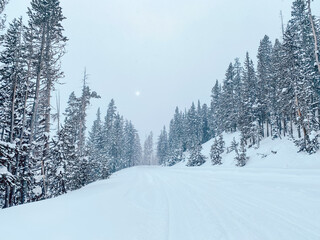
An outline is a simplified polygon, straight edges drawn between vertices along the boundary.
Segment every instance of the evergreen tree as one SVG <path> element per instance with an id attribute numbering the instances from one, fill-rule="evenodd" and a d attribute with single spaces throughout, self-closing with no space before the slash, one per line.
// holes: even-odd
<path id="1" fill-rule="evenodd" d="M 254 68 L 252 60 L 250 58 L 247 52 L 245 61 L 244 66 L 242 81 L 242 88 L 240 112 L 241 112 L 239 119 L 239 124 L 241 128 L 241 133 L 243 138 L 245 142 L 249 139 L 252 144 L 255 144 L 255 136 L 256 130 L 254 129 L 253 122 L 257 120 L 257 101 L 256 94 L 257 96 L 256 83 L 256 77 Z"/>
<path id="2" fill-rule="evenodd" d="M 222 151 L 221 147 L 217 139 L 215 137 L 215 140 L 212 146 L 211 145 L 210 155 L 211 161 L 213 165 L 219 165 L 223 163 L 221 161 L 222 159 L 221 155 Z"/>
<path id="3" fill-rule="evenodd" d="M 261 129 L 261 136 L 264 137 L 264 123 L 266 123 L 267 137 L 269 136 L 269 124 L 270 118 L 268 112 L 273 111 L 271 101 L 274 101 L 274 87 L 272 83 L 273 78 L 272 77 L 272 61 L 271 63 L 272 57 L 272 44 L 268 36 L 265 35 L 263 39 L 260 41 L 260 45 L 258 49 L 258 53 L 257 57 L 258 61 L 257 68 L 257 99 L 257 112 L 258 122 L 257 120 L 258 125 L 257 127 Z"/>
<path id="4" fill-rule="evenodd" d="M 103 152 L 104 156 L 105 156 L 111 160 L 111 155 L 112 137 L 113 131 L 115 118 L 116 114 L 116 108 L 115 103 L 113 99 L 112 98 L 108 106 L 107 113 L 105 117 L 104 125 L 103 126 L 103 143 L 102 143 L 104 147 Z M 114 169 L 111 169 L 111 171 L 114 171 Z"/>
<path id="5" fill-rule="evenodd" d="M 21 166 L 20 155 L 23 155 L 20 147 L 22 142 L 22 137 L 21 135 L 25 125 L 22 120 L 25 109 L 24 100 L 25 90 L 27 86 L 25 75 L 26 62 L 24 59 L 23 32 L 22 18 L 19 19 L 14 19 L 4 37 L 4 46 L 5 48 L 0 57 L 0 62 L 4 65 L 0 70 L 1 79 L 0 82 L 0 110 L 1 114 L 0 119 L 0 123 L 2 127 L 1 136 L 4 146 L 9 142 L 14 149 L 10 148 L 7 148 L 8 152 L 11 152 L 11 157 L 13 161 L 8 161 L 6 165 L 8 171 L 19 179 L 21 179 L 19 170 Z M 20 193 L 18 186 L 11 187 L 7 186 L 6 191 L 5 207 L 11 206 L 19 200 L 12 199 L 17 196 L 16 191 Z"/>
<path id="6" fill-rule="evenodd" d="M 103 155 L 103 140 L 102 123 L 101 118 L 100 107 L 97 112 L 97 118 L 93 123 L 91 130 L 89 133 L 88 145 L 89 153 L 89 163 L 91 170 L 90 176 L 90 180 L 89 181 L 91 182 L 108 177 L 109 173 L 107 172 L 109 171 L 107 158 Z"/>
<path id="7" fill-rule="evenodd" d="M 201 153 L 202 147 L 202 145 L 201 144 L 197 144 L 193 146 L 193 147 L 190 151 L 190 155 L 188 161 L 187 166 L 199 166 L 206 162 L 206 157 Z"/>
<path id="8" fill-rule="evenodd" d="M 210 127 L 211 131 L 213 137 L 219 134 L 222 130 L 221 125 L 222 125 L 221 112 L 221 87 L 219 84 L 218 80 L 217 80 L 211 92 L 211 101 L 210 112 L 211 114 L 210 119 L 211 119 L 210 123 Z"/>
<path id="9" fill-rule="evenodd" d="M 139 149 L 138 150 L 136 145 L 137 141 L 136 136 L 137 138 L 137 130 L 136 130 L 131 122 L 126 120 L 124 130 L 125 137 L 124 148 L 124 157 L 125 161 L 124 168 L 130 167 L 134 166 L 138 164 L 137 159 L 137 154 L 140 150 Z"/>
<path id="10" fill-rule="evenodd" d="M 198 121 L 197 112 L 194 103 L 192 103 L 191 107 L 188 112 L 187 115 L 187 124 L 186 122 L 187 128 L 186 130 L 188 138 L 187 139 L 187 148 L 189 149 L 193 148 L 193 146 L 200 143 L 198 132 Z"/>
<path id="11" fill-rule="evenodd" d="M 242 140 L 240 145 L 240 149 L 237 151 L 238 153 L 235 159 L 236 159 L 237 163 L 236 162 L 236 166 L 241 167 L 245 166 L 248 160 L 248 158 L 246 154 L 245 142 Z"/>
<path id="12" fill-rule="evenodd" d="M 150 133 L 146 139 L 144 143 L 143 160 L 143 164 L 148 165 L 152 165 L 153 163 L 154 156 L 153 153 L 153 134 L 151 131 Z"/>
<path id="13" fill-rule="evenodd" d="M 235 152 L 238 157 L 239 153 L 238 148 L 239 143 L 237 143 L 235 139 L 234 137 L 231 143 L 230 150 L 229 152 L 235 151 Z"/>
<path id="14" fill-rule="evenodd" d="M 182 114 L 177 107 L 173 118 L 170 123 L 170 127 L 169 131 L 168 142 L 167 159 L 169 161 L 168 163 L 169 165 L 173 165 L 183 159 L 184 144 L 183 123 L 183 118 Z"/>
<path id="15" fill-rule="evenodd" d="M 161 132 L 160 136 L 158 137 L 157 148 L 157 155 L 158 161 L 160 165 L 167 165 L 168 148 L 168 138 L 166 129 L 165 126 Z"/>
<path id="16" fill-rule="evenodd" d="M 277 38 L 272 50 L 271 60 L 272 66 L 272 73 L 269 85 L 268 106 L 268 110 L 270 117 L 270 122 L 271 130 L 270 134 L 273 140 L 274 139 L 281 137 L 281 133 L 282 129 L 281 125 L 282 119 L 286 114 L 282 111 L 284 103 L 283 101 L 279 101 L 283 93 L 282 89 L 285 89 L 285 86 L 282 86 L 284 77 L 284 63 L 282 62 L 283 54 L 283 48 L 281 44 Z M 287 104 L 288 101 L 285 100 Z"/>
<path id="17" fill-rule="evenodd" d="M 234 87 L 235 75 L 235 71 L 233 66 L 232 63 L 230 63 L 225 76 L 225 80 L 223 82 L 223 92 L 221 97 L 224 104 L 222 105 L 223 109 L 221 112 L 222 117 L 223 121 L 222 120 L 223 125 L 221 126 L 223 131 L 224 130 L 228 132 L 232 132 L 236 130 L 236 122 L 237 118 L 235 115 L 236 111 L 234 109 L 236 105 L 235 104 L 235 91 Z"/>
<path id="18" fill-rule="evenodd" d="M 202 124 L 201 122 L 202 128 L 202 143 L 204 143 L 210 140 L 211 136 L 210 134 L 209 117 L 209 109 L 207 105 L 208 104 L 203 104 L 201 110 L 201 118 Z"/>
<path id="19" fill-rule="evenodd" d="M 65 51 L 64 48 L 67 38 L 63 36 L 63 27 L 61 23 L 65 18 L 62 13 L 59 0 L 31 0 L 31 6 L 28 10 L 29 22 L 27 30 L 32 38 L 30 40 L 32 43 L 32 59 L 34 66 L 34 97 L 30 127 L 30 139 L 29 144 L 33 143 L 33 160 L 41 171 L 42 180 L 41 184 L 42 192 L 42 197 L 46 197 L 45 168 L 44 170 L 45 162 L 49 160 L 50 119 L 51 113 L 51 94 L 55 84 L 63 75 L 60 69 L 60 60 Z"/>

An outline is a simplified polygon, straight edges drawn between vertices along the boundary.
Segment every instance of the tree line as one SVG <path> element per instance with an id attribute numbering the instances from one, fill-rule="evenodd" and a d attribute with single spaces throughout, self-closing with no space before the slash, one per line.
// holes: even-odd
<path id="1" fill-rule="evenodd" d="M 60 121 L 60 108 L 58 103 L 56 113 L 52 109 L 52 94 L 64 75 L 61 69 L 61 61 L 65 51 L 67 38 L 64 34 L 64 29 L 62 25 L 64 18 L 59 0 L 32 0 L 27 12 L 28 18 L 28 23 L 24 24 L 22 18 L 13 19 L 6 30 L 3 12 L 8 0 L 0 0 L 0 29 L 4 30 L 0 38 L 1 49 L 0 54 L 0 207 L 7 207 L 49 198 L 74 190 L 99 179 L 104 179 L 117 170 L 135 165 L 141 158 L 141 148 L 138 134 L 132 123 L 121 116 L 117 111 L 113 99 L 109 105 L 104 123 L 102 122 L 99 109 L 88 139 L 86 137 L 86 118 L 90 101 L 101 97 L 87 85 L 87 73 L 84 73 L 82 90 L 80 96 L 71 92 L 64 114 L 64 120 Z M 52 127 L 53 121 L 57 121 L 56 132 Z"/>
<path id="2" fill-rule="evenodd" d="M 157 154 L 160 164 L 172 165 L 184 158 L 183 153 L 187 150 L 191 151 L 188 165 L 192 166 L 202 164 L 201 151 L 200 145 L 224 132 L 241 131 L 241 145 L 242 153 L 246 151 L 244 147 L 259 146 L 261 139 L 266 137 L 277 138 L 284 136 L 289 136 L 294 140 L 300 151 L 304 151 L 312 154 L 319 150 L 320 108 L 320 87 L 319 42 L 320 34 L 319 21 L 311 14 L 310 1 L 294 0 L 292 7 L 291 17 L 281 40 L 276 39 L 273 44 L 267 34 L 260 42 L 257 55 L 257 66 L 256 68 L 247 51 L 243 65 L 237 57 L 227 68 L 224 81 L 216 81 L 212 89 L 210 106 L 198 102 L 197 109 L 193 102 L 191 108 L 182 112 L 177 107 L 174 116 L 170 123 L 168 131 L 164 127 L 158 139 Z M 217 143 L 213 150 L 213 156 L 220 151 Z M 246 158 L 243 154 L 241 166 Z M 215 157 L 215 161 L 219 162 L 219 158 Z M 297 136 L 293 136 L 296 130 Z"/>

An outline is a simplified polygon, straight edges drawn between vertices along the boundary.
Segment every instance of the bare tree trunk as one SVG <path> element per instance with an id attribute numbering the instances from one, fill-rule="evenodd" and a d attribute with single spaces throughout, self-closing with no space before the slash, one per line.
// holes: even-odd
<path id="1" fill-rule="evenodd" d="M 10 119 L 10 130 L 8 142 L 11 143 L 13 143 L 14 132 L 15 122 L 15 105 L 16 101 L 17 81 L 17 77 L 16 73 L 13 73 L 12 84 L 12 90 L 11 103 L 11 107 L 10 112 L 11 110 Z M 12 206 L 12 191 L 13 191 L 12 187 L 8 186 L 6 188 L 6 197 L 9 199 L 6 199 L 5 203 L 5 207 L 9 207 Z M 9 163 L 8 168 L 8 170 L 11 174 L 13 170 L 11 165 Z M 16 63 L 15 65 L 15 69 L 19 68 L 18 67 Z M 15 58 L 17 58 L 16 54 L 15 53 Z"/>
<path id="2" fill-rule="evenodd" d="M 35 96 L 32 110 L 32 114 L 30 128 L 29 144 L 32 144 L 33 141 L 36 133 L 36 123 L 38 116 L 39 100 L 40 88 L 42 69 L 44 51 L 46 39 L 45 32 L 45 25 L 43 25 L 42 32 L 40 49 L 40 53 L 39 57 L 37 61 L 36 76 L 36 83 Z M 43 173 L 43 167 L 41 169 L 41 173 Z M 41 166 L 43 166 L 43 165 L 41 162 Z"/>
<path id="3" fill-rule="evenodd" d="M 82 95 L 81 104 L 81 113 L 79 127 L 79 146 L 80 156 L 83 156 L 83 152 L 84 142 L 85 144 L 83 129 L 85 126 L 84 120 L 85 122 L 84 116 L 86 109 L 86 97 L 88 97 L 83 94 L 85 94 L 83 91 Z M 86 83 L 88 76 L 85 68 L 84 72 L 83 83 L 83 89 L 85 92 Z"/>
<path id="4" fill-rule="evenodd" d="M 28 99 L 29 95 L 29 87 L 31 75 L 31 69 L 32 61 L 30 57 L 28 60 L 26 78 L 26 86 L 24 100 L 23 116 L 22 121 L 22 127 L 21 131 L 20 140 L 19 149 L 23 151 L 22 146 L 23 148 L 23 140 L 25 132 L 26 126 L 27 111 L 26 113 Z M 23 176 L 23 178 L 21 186 L 21 197 L 20 202 L 21 204 L 25 203 L 26 198 L 27 186 L 27 182 Z M 28 162 L 28 158 L 26 157 L 24 162 L 21 163 L 22 167 L 22 175 L 24 176 L 26 169 L 26 168 L 29 164 Z M 33 51 L 31 46 L 31 55 L 33 55 Z"/>
<path id="5" fill-rule="evenodd" d="M 35 122 L 37 118 L 37 114 L 39 103 L 40 84 L 42 69 L 43 58 L 45 43 L 45 29 L 43 29 L 42 32 L 42 37 L 41 41 L 40 54 L 37 65 L 36 74 L 36 86 L 35 97 L 32 112 L 30 135 L 30 144 L 33 141 L 35 133 Z"/>
<path id="6" fill-rule="evenodd" d="M 313 19 L 311 9 L 311 0 L 307 0 L 309 15 L 310 22 L 312 29 L 314 40 L 314 46 L 315 50 L 314 48 L 315 54 L 316 64 L 318 68 L 319 74 L 320 72 L 320 66 L 319 57 L 318 44 L 317 39 L 316 32 Z"/>
<path id="7" fill-rule="evenodd" d="M 299 120 L 300 124 L 298 125 L 301 126 L 303 131 L 305 144 L 307 144 L 307 141 L 309 138 L 305 125 L 303 119 L 304 121 L 299 105 L 298 98 L 296 95 L 296 100 L 297 112 L 300 119 Z"/>

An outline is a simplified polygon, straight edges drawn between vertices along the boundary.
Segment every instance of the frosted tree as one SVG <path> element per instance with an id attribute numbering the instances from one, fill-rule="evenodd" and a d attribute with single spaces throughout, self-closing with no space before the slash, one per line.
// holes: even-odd
<path id="1" fill-rule="evenodd" d="M 150 133 L 147 137 L 144 143 L 143 158 L 143 164 L 148 165 L 152 165 L 153 163 L 154 156 L 153 143 L 153 134 L 151 131 Z"/>
<path id="2" fill-rule="evenodd" d="M 281 114 L 282 106 L 289 102 L 287 101 L 278 101 L 281 97 L 286 91 L 286 86 L 283 86 L 283 81 L 285 73 L 284 70 L 285 69 L 284 62 L 282 62 L 283 54 L 283 48 L 279 40 L 276 38 L 272 51 L 271 59 L 272 67 L 272 78 L 269 84 L 269 94 L 268 109 L 270 117 L 270 124 L 271 128 L 270 132 L 270 136 L 274 139 L 281 137 L 282 127 L 280 122 L 285 121 L 285 117 L 283 120 L 284 113 Z"/>
<path id="3" fill-rule="evenodd" d="M 169 165 L 173 165 L 178 162 L 182 160 L 183 160 L 184 142 L 184 138 L 183 117 L 177 106 L 177 108 L 175 109 L 175 113 L 173 118 L 170 122 L 169 134 L 168 139 L 168 145 L 169 149 L 167 150 L 168 160 L 169 161 L 170 161 Z"/>
<path id="4" fill-rule="evenodd" d="M 51 110 L 51 94 L 55 84 L 64 75 L 61 71 L 60 60 L 65 51 L 64 47 L 67 39 L 63 34 L 63 30 L 62 22 L 65 18 L 62 13 L 59 0 L 31 0 L 31 6 L 28 10 L 29 22 L 27 31 L 32 38 L 32 54 L 34 70 L 34 98 L 32 110 L 32 114 L 30 124 L 30 144 L 35 143 L 33 147 L 33 157 L 41 171 L 42 178 L 42 197 L 46 196 L 45 171 L 44 166 L 49 157 L 50 122 Z"/>
<path id="5" fill-rule="evenodd" d="M 229 150 L 230 148 L 229 152 L 235 151 L 236 155 L 238 156 L 239 155 L 238 146 L 239 144 L 235 139 L 234 137 L 232 141 Z"/>
<path id="6" fill-rule="evenodd" d="M 230 63 L 225 75 L 225 78 L 223 82 L 223 88 L 222 86 L 223 91 L 222 96 L 223 107 L 223 111 L 221 111 L 221 114 L 223 119 L 222 124 L 223 124 L 222 129 L 228 132 L 231 132 L 236 131 L 236 122 L 237 118 L 235 109 L 236 105 L 235 98 L 235 90 L 234 86 L 235 76 L 235 71 L 233 66 L 232 63 Z"/>
<path id="7" fill-rule="evenodd" d="M 209 113 L 210 111 L 207 105 L 208 104 L 203 104 L 202 106 L 200 115 L 202 128 L 202 143 L 204 143 L 208 141 L 212 137 L 210 131 L 209 117 L 210 113 Z"/>
<path id="8" fill-rule="evenodd" d="M 64 113 L 65 117 L 64 123 L 59 134 L 60 141 L 64 143 L 61 150 L 63 155 L 66 162 L 64 171 L 66 176 L 66 190 L 74 190 L 80 188 L 80 186 L 78 178 L 80 170 L 79 153 L 78 148 L 77 150 L 79 139 L 79 129 L 78 125 L 80 120 L 80 108 L 81 104 L 80 100 L 76 96 L 74 92 L 69 95 L 68 105 Z"/>
<path id="9" fill-rule="evenodd" d="M 200 144 L 196 144 L 190 151 L 190 155 L 187 164 L 187 166 L 199 166 L 205 163 L 206 159 L 206 157 L 201 153 L 202 149 L 202 145 Z"/>
<path id="10" fill-rule="evenodd" d="M 139 135 L 137 131 L 135 134 L 134 143 L 134 147 L 133 160 L 133 164 L 136 165 L 140 164 L 142 160 L 142 148 Z"/>
<path id="11" fill-rule="evenodd" d="M 165 127 L 164 127 L 160 134 L 159 138 L 158 136 L 157 149 L 157 157 L 160 165 L 167 165 L 167 159 L 169 147 L 168 146 L 168 135 Z"/>
<path id="12" fill-rule="evenodd" d="M 221 147 L 217 139 L 215 138 L 213 145 L 211 146 L 210 155 L 211 161 L 213 165 L 219 165 L 223 163 L 221 161 L 222 159 L 221 155 L 222 151 Z"/>
<path id="13" fill-rule="evenodd" d="M 209 123 L 212 135 L 213 136 L 214 136 L 218 135 L 221 130 L 222 132 L 221 124 L 222 126 L 221 115 L 222 115 L 221 108 L 222 107 L 221 102 L 221 87 L 218 81 L 219 80 L 217 80 L 211 92 L 211 96 L 210 115 L 210 119 L 211 119 Z"/>
<path id="14" fill-rule="evenodd" d="M 245 166 L 249 158 L 247 157 L 246 152 L 245 142 L 242 140 L 240 145 L 240 149 L 238 151 L 237 155 L 235 159 L 237 163 L 236 162 L 236 166 L 241 167 Z"/>
<path id="15" fill-rule="evenodd" d="M 192 103 L 191 107 L 187 113 L 186 124 L 187 129 L 186 130 L 188 138 L 187 139 L 187 147 L 188 149 L 192 148 L 195 144 L 199 144 L 200 142 L 198 136 L 198 118 L 196 109 L 194 103 Z"/>
<path id="16" fill-rule="evenodd" d="M 91 130 L 89 134 L 88 144 L 89 154 L 90 175 L 89 180 L 90 182 L 106 178 L 109 174 L 108 172 L 108 168 L 107 163 L 108 165 L 107 157 L 103 156 L 103 140 L 102 123 L 101 118 L 100 107 L 97 112 L 97 117 L 96 119 L 93 123 Z"/>
<path id="17" fill-rule="evenodd" d="M 1 114 L 0 118 L 0 122 L 2 126 L 1 139 L 6 146 L 7 143 L 11 144 L 11 148 L 6 148 L 15 156 L 12 156 L 13 164 L 5 164 L 8 171 L 17 177 L 21 173 L 19 171 L 21 164 L 19 160 L 19 156 L 21 154 L 19 147 L 19 142 L 21 138 L 21 134 L 23 127 L 23 121 L 22 123 L 24 108 L 24 96 L 26 85 L 25 71 L 26 63 L 24 59 L 23 32 L 23 26 L 21 18 L 19 19 L 14 19 L 4 37 L 4 46 L 5 48 L 0 57 L 0 61 L 3 65 L 0 71 L 2 77 L 0 81 L 0 100 L 1 98 L 0 109 Z M 13 197 L 18 189 L 15 187 L 7 187 L 6 192 L 5 207 L 13 206 Z"/>
<path id="18" fill-rule="evenodd" d="M 114 125 L 115 118 L 117 109 L 116 108 L 115 103 L 113 99 L 112 98 L 108 106 L 107 113 L 104 120 L 103 129 L 103 141 L 102 145 L 104 146 L 103 152 L 104 156 L 105 156 L 111 160 L 111 151 L 112 137 Z"/>
<path id="19" fill-rule="evenodd" d="M 269 129 L 269 125 L 270 119 L 268 112 L 273 112 L 276 110 L 273 110 L 274 106 L 270 101 L 274 101 L 275 96 L 274 92 L 275 90 L 272 75 L 273 71 L 271 59 L 272 57 L 272 44 L 267 35 L 266 34 L 262 40 L 261 40 L 259 45 L 257 57 L 258 61 L 257 68 L 257 90 L 256 88 L 257 94 L 257 99 L 256 104 L 258 105 L 256 111 L 257 118 L 257 122 L 261 132 L 261 136 L 264 137 L 264 123 L 266 123 L 267 137 L 270 135 Z"/>
<path id="20" fill-rule="evenodd" d="M 255 143 L 254 132 L 252 132 L 252 124 L 256 119 L 256 110 L 258 106 L 256 100 L 257 91 L 256 90 L 256 78 L 255 71 L 252 60 L 250 58 L 247 52 L 245 60 L 242 80 L 241 99 L 240 113 L 239 120 L 239 124 L 241 128 L 241 133 L 243 138 L 245 142 L 248 140 L 254 144 Z"/>

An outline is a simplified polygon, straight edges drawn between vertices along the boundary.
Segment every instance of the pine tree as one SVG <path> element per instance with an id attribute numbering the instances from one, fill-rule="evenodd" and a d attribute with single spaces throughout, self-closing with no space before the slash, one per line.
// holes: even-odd
<path id="1" fill-rule="evenodd" d="M 203 104 L 201 110 L 201 118 L 202 124 L 201 122 L 202 128 L 202 143 L 204 143 L 210 140 L 211 136 L 210 134 L 209 117 L 209 109 L 207 105 L 208 104 Z"/>
<path id="2" fill-rule="evenodd" d="M 170 126 L 168 140 L 168 146 L 169 148 L 167 154 L 168 165 L 173 165 L 178 162 L 182 160 L 183 160 L 184 143 L 183 122 L 183 117 L 177 106 L 173 119 L 170 122 Z"/>
<path id="3" fill-rule="evenodd" d="M 124 120 L 122 116 L 118 113 L 117 113 L 115 117 L 114 124 L 112 131 L 111 138 L 111 143 L 110 154 L 111 160 L 111 172 L 115 172 L 124 168 L 123 164 L 124 158 L 123 154 L 124 138 Z"/>
<path id="4" fill-rule="evenodd" d="M 6 164 L 9 172 L 18 178 L 20 171 L 21 163 L 19 157 L 22 153 L 19 144 L 23 127 L 23 121 L 22 123 L 24 108 L 24 96 L 26 85 L 26 78 L 24 77 L 26 64 L 24 57 L 23 34 L 23 29 L 22 19 L 14 19 L 4 37 L 4 46 L 5 48 L 0 57 L 0 62 L 4 65 L 0 71 L 2 77 L 0 81 L 1 88 L 0 89 L 0 100 L 1 98 L 0 109 L 1 113 L 0 122 L 2 126 L 1 138 L 4 143 L 9 143 L 15 148 L 13 149 L 7 148 L 7 150 L 13 153 L 12 160 L 14 160 L 13 164 Z M 16 195 L 16 191 L 19 191 L 16 185 L 13 187 L 7 187 L 6 192 L 5 207 L 12 206 L 17 200 L 13 199 Z"/>
<path id="5" fill-rule="evenodd" d="M 240 146 L 240 150 L 239 148 L 238 153 L 235 159 L 237 161 L 236 166 L 241 167 L 245 166 L 248 160 L 248 158 L 246 154 L 245 142 L 242 139 Z"/>
<path id="6" fill-rule="evenodd" d="M 314 67 L 315 58 L 314 53 L 312 28 L 308 17 L 306 1 L 299 0 L 293 1 L 292 17 L 288 25 L 284 40 L 284 49 L 286 54 L 285 59 L 288 64 L 287 82 L 291 82 L 293 91 L 292 99 L 294 104 L 293 108 L 297 119 L 299 138 L 301 134 L 300 129 L 303 131 L 303 141 L 301 141 L 300 150 L 309 151 L 310 147 L 309 145 L 311 141 L 309 136 L 312 131 L 318 129 L 317 118 L 315 112 L 317 112 L 319 107 L 319 97 L 316 88 L 317 83 L 319 83 L 319 75 Z"/>
<path id="7" fill-rule="evenodd" d="M 153 134 L 151 131 L 150 133 L 146 139 L 144 143 L 143 160 L 143 164 L 146 165 L 152 165 L 153 163 L 154 156 L 153 153 Z"/>
<path id="8" fill-rule="evenodd" d="M 222 86 L 223 92 L 221 98 L 222 98 L 222 102 L 225 103 L 220 107 L 223 107 L 223 110 L 221 110 L 222 117 L 223 119 L 222 124 L 223 122 L 222 130 L 224 130 L 228 132 L 232 132 L 236 130 L 236 122 L 237 118 L 235 115 L 236 111 L 234 109 L 236 105 L 235 104 L 235 91 L 234 87 L 235 75 L 235 71 L 233 66 L 232 63 L 230 63 L 225 75 L 225 79 L 223 82 L 223 88 Z"/>
<path id="9" fill-rule="evenodd" d="M 160 165 L 167 165 L 167 159 L 169 147 L 168 146 L 168 138 L 166 129 L 165 126 L 161 132 L 160 136 L 158 137 L 157 148 L 157 155 L 158 161 Z"/>
<path id="10" fill-rule="evenodd" d="M 31 42 L 33 47 L 32 52 L 33 63 L 35 67 L 33 71 L 35 76 L 34 83 L 35 83 L 34 100 L 32 110 L 32 115 L 30 125 L 30 139 L 29 143 L 36 143 L 33 147 L 33 159 L 41 170 L 42 180 L 41 184 L 42 192 L 42 197 L 46 197 L 45 168 L 44 170 L 45 161 L 49 160 L 50 119 L 51 113 L 51 94 L 55 84 L 63 75 L 60 69 L 60 60 L 64 52 L 64 48 L 67 38 L 63 36 L 63 28 L 61 23 L 65 19 L 63 15 L 59 0 L 31 0 L 31 6 L 28 10 L 29 21 L 28 30 Z"/>
<path id="11" fill-rule="evenodd" d="M 47 197 L 54 197 L 58 196 L 67 192 L 66 186 L 67 182 L 66 170 L 68 162 L 67 161 L 66 150 L 65 152 L 67 142 L 64 141 L 66 136 L 62 135 L 65 133 L 63 130 L 59 130 L 56 136 L 52 139 L 50 149 L 50 156 L 51 158 L 46 167 L 47 171 L 48 171 L 47 176 L 48 187 L 47 192 Z"/>
<path id="12" fill-rule="evenodd" d="M 256 89 L 256 77 L 254 68 L 252 60 L 250 58 L 247 52 L 245 61 L 244 66 L 242 81 L 243 81 L 242 86 L 241 93 L 242 91 L 241 98 L 241 102 L 240 111 L 241 113 L 239 117 L 239 124 L 241 128 L 241 133 L 243 138 L 245 142 L 249 139 L 255 145 L 255 132 L 253 127 L 253 123 L 257 118 L 257 107 L 258 107 L 256 99 L 257 92 Z"/>
<path id="13" fill-rule="evenodd" d="M 281 132 L 282 130 L 281 123 L 283 119 L 281 118 L 286 114 L 281 112 L 282 106 L 284 102 L 280 101 L 281 95 L 283 94 L 282 89 L 285 89 L 285 86 L 282 86 L 283 82 L 282 80 L 284 75 L 284 63 L 282 62 L 283 54 L 283 48 L 281 44 L 277 38 L 272 50 L 271 60 L 272 66 L 272 73 L 269 85 L 269 94 L 268 109 L 270 117 L 270 124 L 271 130 L 270 134 L 273 140 L 274 139 L 281 137 Z"/>
<path id="14" fill-rule="evenodd" d="M 234 120 L 235 124 L 233 123 L 235 126 L 235 131 L 238 130 L 239 130 L 239 125 L 241 113 L 241 109 L 242 89 L 242 81 L 243 69 L 241 65 L 240 60 L 237 58 L 236 58 L 233 65 L 234 73 L 233 85 L 234 93 L 234 106 L 233 111 L 234 111 L 232 115 L 234 116 Z"/>
<path id="15" fill-rule="evenodd" d="M 261 137 L 264 137 L 264 123 L 266 123 L 267 137 L 270 135 L 269 130 L 269 126 L 270 118 L 268 112 L 273 111 L 271 102 L 275 96 L 274 95 L 274 87 L 272 83 L 273 78 L 272 77 L 272 44 L 267 35 L 260 41 L 257 58 L 258 59 L 257 70 L 257 101 L 258 107 L 257 105 L 258 126 L 261 130 Z"/>
<path id="16" fill-rule="evenodd" d="M 213 165 L 219 165 L 223 163 L 221 161 L 222 159 L 221 155 L 222 151 L 221 147 L 217 139 L 215 137 L 215 140 L 212 146 L 211 145 L 210 155 L 211 161 Z"/>
<path id="17" fill-rule="evenodd" d="M 124 148 L 124 156 L 125 162 L 123 167 L 125 168 L 134 166 L 138 164 L 136 157 L 136 152 L 140 150 L 137 150 L 136 148 L 137 146 L 135 145 L 137 140 L 136 138 L 137 136 L 137 131 L 134 127 L 131 121 L 126 120 L 125 122 L 124 133 L 125 137 Z"/>
<path id="18" fill-rule="evenodd" d="M 187 128 L 186 130 L 188 138 L 187 139 L 187 148 L 189 149 L 193 148 L 193 146 L 200 143 L 200 141 L 198 135 L 198 121 L 197 112 L 194 103 L 192 103 L 191 107 L 188 112 L 187 115 L 187 124 L 186 122 Z"/>
<path id="19" fill-rule="evenodd" d="M 100 107 L 97 112 L 97 119 L 95 120 L 89 133 L 89 137 L 87 145 L 88 145 L 89 153 L 89 164 L 91 169 L 90 173 L 90 177 L 89 181 L 92 182 L 97 180 L 106 178 L 109 174 L 108 172 L 108 168 L 107 164 L 108 164 L 107 158 L 103 156 L 103 140 L 102 123 L 101 118 Z"/>
<path id="20" fill-rule="evenodd" d="M 238 148 L 239 143 L 236 142 L 235 138 L 232 139 L 234 140 L 232 140 L 229 152 L 235 151 L 235 152 L 238 157 L 239 153 Z"/>
<path id="21" fill-rule="evenodd" d="M 78 178 L 80 170 L 79 153 L 78 148 L 77 150 L 79 139 L 79 134 L 80 110 L 81 102 L 76 96 L 74 92 L 72 92 L 69 98 L 67 107 L 64 114 L 65 116 L 64 124 L 59 135 L 60 141 L 64 143 L 63 146 L 62 153 L 65 159 L 66 163 L 65 171 L 66 177 L 66 190 L 73 190 L 77 189 L 81 187 Z"/>
<path id="22" fill-rule="evenodd" d="M 133 164 L 134 166 L 140 164 L 142 160 L 142 149 L 140 139 L 138 132 L 135 133 L 134 145 L 133 162 Z"/>
<path id="23" fill-rule="evenodd" d="M 206 159 L 206 157 L 201 153 L 202 147 L 202 145 L 201 144 L 197 144 L 193 146 L 193 147 L 190 151 L 190 155 L 188 161 L 187 166 L 199 166 L 205 163 Z"/>
<path id="24" fill-rule="evenodd" d="M 113 99 L 112 98 L 108 106 L 107 112 L 103 126 L 103 141 L 102 145 L 104 146 L 103 153 L 103 154 L 111 163 L 111 157 L 112 159 L 111 152 L 112 136 L 113 132 L 114 124 L 116 113 L 116 108 L 115 103 Z M 114 171 L 114 169 L 110 169 L 110 171 Z M 110 168 L 111 166 L 109 162 Z"/>
<path id="25" fill-rule="evenodd" d="M 6 6 L 9 1 L 10 0 L 0 0 L 0 31 L 3 31 L 5 28 L 6 17 L 7 16 L 3 15 L 4 10 Z M 0 35 L 0 44 L 1 44 L 3 40 L 3 36 L 1 33 Z"/>
<path id="26" fill-rule="evenodd" d="M 221 127 L 222 126 L 222 122 L 221 115 L 222 115 L 221 108 L 221 87 L 219 84 L 218 80 L 217 80 L 211 92 L 211 102 L 210 111 L 211 115 L 210 118 L 211 120 L 209 124 L 210 124 L 210 126 L 211 132 L 213 137 L 219 134 L 221 130 L 222 131 L 223 131 Z"/>

